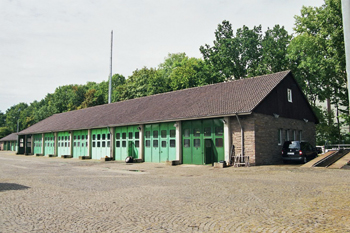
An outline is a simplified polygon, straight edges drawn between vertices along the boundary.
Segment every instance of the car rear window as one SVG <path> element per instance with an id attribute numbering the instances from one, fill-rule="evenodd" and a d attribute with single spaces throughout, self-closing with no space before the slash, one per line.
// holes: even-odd
<path id="1" fill-rule="evenodd" d="M 294 149 L 299 149 L 300 147 L 300 142 L 298 141 L 287 141 L 285 142 L 283 147 L 285 148 Z"/>

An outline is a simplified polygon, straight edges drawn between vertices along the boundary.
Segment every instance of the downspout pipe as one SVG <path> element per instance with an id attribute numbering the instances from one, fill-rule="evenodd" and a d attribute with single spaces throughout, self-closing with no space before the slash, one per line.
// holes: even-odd
<path id="1" fill-rule="evenodd" d="M 244 156 L 244 129 L 242 125 L 238 116 L 238 114 L 236 114 L 236 117 L 241 129 L 241 156 Z"/>

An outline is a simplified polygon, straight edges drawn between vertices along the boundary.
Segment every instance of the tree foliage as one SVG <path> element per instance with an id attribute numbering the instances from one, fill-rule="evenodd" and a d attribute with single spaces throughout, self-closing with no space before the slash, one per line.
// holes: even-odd
<path id="1" fill-rule="evenodd" d="M 327 113 L 323 112 L 322 116 L 328 121 L 318 125 L 318 132 L 323 132 L 335 142 L 341 141 L 341 134 L 340 129 L 342 122 L 339 120 L 341 115 L 348 112 L 348 98 L 346 85 L 345 58 L 343 30 L 341 4 L 341 0 L 325 0 L 325 3 L 319 7 L 302 7 L 300 16 L 295 16 L 295 29 L 296 35 L 291 42 L 288 48 L 288 56 L 291 62 L 291 68 L 295 76 L 314 107 L 318 100 L 322 102 L 327 101 L 334 106 L 336 123 L 330 108 Z M 334 130 L 337 130 L 337 140 L 329 135 L 334 135 Z M 323 126 L 327 123 L 327 127 Z"/>
<path id="2" fill-rule="evenodd" d="M 271 73 L 285 70 L 288 66 L 288 62 L 286 58 L 287 47 L 291 39 L 291 37 L 286 30 L 278 25 L 275 25 L 273 29 L 268 29 L 263 35 L 261 25 L 249 29 L 247 26 L 237 29 L 236 34 L 234 34 L 232 27 L 229 21 L 223 21 L 218 27 L 215 33 L 215 39 L 212 46 L 207 44 L 200 47 L 200 50 L 206 63 L 212 67 L 213 71 L 213 75 L 225 80 L 230 79 L 237 79 Z"/>

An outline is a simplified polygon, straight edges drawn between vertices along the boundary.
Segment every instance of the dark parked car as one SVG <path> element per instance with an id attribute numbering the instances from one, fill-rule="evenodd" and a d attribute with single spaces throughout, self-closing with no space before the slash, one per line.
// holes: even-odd
<path id="1" fill-rule="evenodd" d="M 282 151 L 282 158 L 285 164 L 286 163 L 290 161 L 297 161 L 305 163 L 317 157 L 317 153 L 316 148 L 311 145 L 310 143 L 301 141 L 286 141 L 283 146 Z"/>

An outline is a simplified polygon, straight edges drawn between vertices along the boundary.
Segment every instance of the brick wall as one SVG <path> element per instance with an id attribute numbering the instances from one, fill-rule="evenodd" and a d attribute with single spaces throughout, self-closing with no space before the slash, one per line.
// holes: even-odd
<path id="1" fill-rule="evenodd" d="M 301 131 L 302 140 L 310 142 L 314 147 L 316 142 L 315 125 L 313 122 L 305 122 L 302 120 L 289 119 L 280 117 L 276 118 L 273 116 L 254 113 L 253 114 L 244 116 L 239 116 L 242 125 L 244 129 L 244 143 L 245 155 L 250 156 L 250 163 L 253 165 L 278 164 L 282 163 L 281 152 L 283 143 L 287 138 L 287 132 L 289 136 L 289 140 L 294 140 L 293 132 L 295 131 L 296 136 L 296 140 L 300 140 L 299 133 Z M 236 117 L 232 117 L 231 120 L 232 142 L 235 147 L 236 156 L 242 153 L 241 148 L 241 129 L 237 120 Z M 280 128 L 282 132 L 282 140 L 280 145 L 278 142 L 278 133 Z"/>

